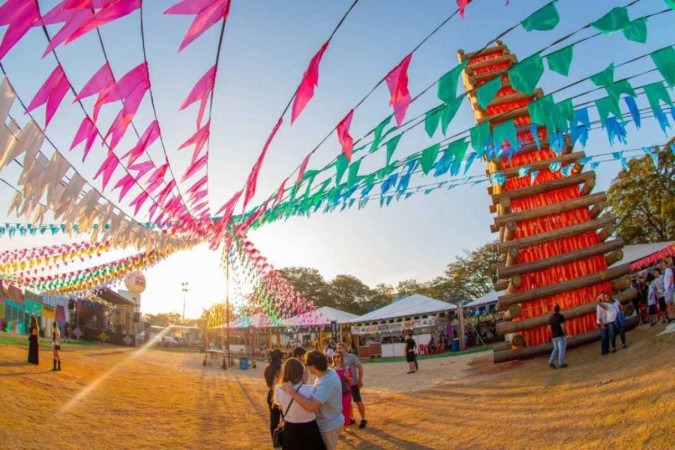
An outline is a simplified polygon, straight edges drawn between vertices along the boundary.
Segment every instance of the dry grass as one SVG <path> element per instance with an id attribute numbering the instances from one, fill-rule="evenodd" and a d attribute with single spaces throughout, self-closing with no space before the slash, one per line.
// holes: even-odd
<path id="1" fill-rule="evenodd" d="M 631 348 L 600 358 L 598 344 L 569 353 L 569 369 L 550 370 L 543 359 L 494 366 L 488 353 L 422 361 L 418 374 L 405 375 L 405 363 L 367 364 L 364 393 L 370 426 L 365 430 L 351 429 L 343 433 L 340 449 L 404 448 L 408 449 L 499 448 L 646 448 L 662 449 L 675 448 L 675 333 L 657 336 L 664 326 L 636 330 L 628 335 Z M 63 347 L 64 372 L 51 373 L 51 355 L 44 345 L 39 368 L 25 363 L 27 347 L 18 345 L 0 345 L 0 448 L 238 448 L 247 449 L 270 448 L 261 368 L 245 371 L 201 367 L 201 354 L 151 349 L 145 353 L 104 345 Z"/>

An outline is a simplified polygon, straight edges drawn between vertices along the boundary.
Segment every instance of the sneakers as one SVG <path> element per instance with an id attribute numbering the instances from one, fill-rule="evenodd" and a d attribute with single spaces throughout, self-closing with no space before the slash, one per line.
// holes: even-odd
<path id="1" fill-rule="evenodd" d="M 560 364 L 559 368 L 563 368 L 568 367 L 568 364 L 565 363 L 561 365 Z"/>
<path id="2" fill-rule="evenodd" d="M 556 368 L 555 364 L 551 363 L 549 363 L 549 367 L 552 369 L 556 369 Z"/>
<path id="3" fill-rule="evenodd" d="M 359 429 L 363 429 L 365 428 L 367 424 L 367 420 L 363 419 L 362 419 L 359 425 Z"/>
<path id="4" fill-rule="evenodd" d="M 351 418 L 350 421 L 349 425 L 354 425 L 356 422 L 354 418 Z"/>
<path id="5" fill-rule="evenodd" d="M 623 344 L 623 348 L 625 349 L 628 348 L 628 344 Z"/>

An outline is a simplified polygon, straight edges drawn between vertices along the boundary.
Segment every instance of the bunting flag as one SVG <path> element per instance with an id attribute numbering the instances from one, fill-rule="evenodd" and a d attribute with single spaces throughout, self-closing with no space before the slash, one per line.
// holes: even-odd
<path id="1" fill-rule="evenodd" d="M 72 150 L 78 145 L 82 142 L 86 140 L 82 162 L 86 162 L 85 161 L 97 135 L 98 132 L 96 127 L 89 117 L 85 117 L 82 122 L 78 130 L 70 147 L 70 150 Z"/>
<path id="2" fill-rule="evenodd" d="M 314 88 L 318 86 L 319 74 L 319 65 L 324 54 L 330 42 L 326 41 L 311 60 L 294 97 L 292 108 L 291 121 L 291 126 L 314 95 Z"/>
<path id="3" fill-rule="evenodd" d="M 196 15 L 184 37 L 179 48 L 179 52 L 196 39 L 212 26 L 221 20 L 227 20 L 229 13 L 231 0 L 181 0 L 180 2 L 166 10 L 163 14 L 172 15 Z"/>
<path id="4" fill-rule="evenodd" d="M 215 65 L 210 69 L 209 69 L 203 77 L 197 82 L 179 108 L 179 110 L 183 110 L 195 102 L 199 101 L 200 105 L 197 120 L 197 127 L 200 128 L 208 99 L 214 89 L 215 77 L 217 68 Z"/>
<path id="5" fill-rule="evenodd" d="M 305 173 L 311 156 L 310 152 L 304 159 L 300 167 L 296 181 L 296 183 L 298 183 L 302 182 L 305 176 Z"/>
<path id="6" fill-rule="evenodd" d="M 650 56 L 660 73 L 670 86 L 675 86 L 675 49 L 671 46 L 655 51 L 650 54 Z"/>
<path id="7" fill-rule="evenodd" d="M 40 25 L 40 14 L 38 8 L 38 3 L 34 0 L 7 0 L 0 8 L 0 26 L 5 25 L 9 25 L 0 44 L 0 59 L 4 59 L 7 54 L 14 46 L 32 27 Z"/>
<path id="8" fill-rule="evenodd" d="M 463 20 L 465 17 L 465 10 L 469 3 L 470 4 L 472 0 L 456 0 L 456 1 L 460 16 Z"/>
<path id="9" fill-rule="evenodd" d="M 58 64 L 39 90 L 26 109 L 26 112 L 29 113 L 40 106 L 46 104 L 45 128 L 47 127 L 70 87 L 68 80 L 60 64 Z"/>
<path id="10" fill-rule="evenodd" d="M 143 134 L 139 139 L 138 143 L 121 158 L 127 158 L 127 164 L 132 165 L 160 136 L 160 131 L 159 124 L 156 119 L 147 127 Z"/>
<path id="11" fill-rule="evenodd" d="M 628 24 L 622 31 L 626 39 L 636 42 L 641 43 L 646 43 L 647 39 L 647 18 L 641 18 L 633 21 Z"/>
<path id="12" fill-rule="evenodd" d="M 558 12 L 555 6 L 555 1 L 552 1 L 532 14 L 521 22 L 521 26 L 528 32 L 533 30 L 542 31 L 546 31 L 551 30 L 556 27 L 560 20 Z"/>
<path id="13" fill-rule="evenodd" d="M 354 110 L 352 109 L 339 123 L 336 128 L 339 141 L 341 145 L 343 153 L 346 155 L 347 160 L 351 162 L 352 156 L 353 146 L 354 140 L 349 134 L 351 123 L 353 116 Z"/>
<path id="14" fill-rule="evenodd" d="M 265 157 L 267 150 L 283 121 L 281 116 L 267 139 L 262 151 L 259 156 L 248 177 L 245 190 L 243 209 L 245 210 L 247 205 L 252 197 L 255 195 L 258 175 Z"/>
<path id="15" fill-rule="evenodd" d="M 569 45 L 550 54 L 546 56 L 547 63 L 550 70 L 558 73 L 565 76 L 568 76 L 573 56 L 573 45 Z"/>
<path id="16" fill-rule="evenodd" d="M 411 101 L 411 97 L 408 90 L 408 76 L 407 72 L 412 56 L 412 52 L 402 60 L 400 64 L 390 71 L 385 78 L 391 96 L 389 104 L 393 107 L 397 125 L 400 127 L 404 120 L 406 112 Z"/>
<path id="17" fill-rule="evenodd" d="M 629 26 L 630 22 L 627 10 L 625 7 L 616 7 L 602 17 L 590 25 L 603 33 L 607 34 L 624 29 L 625 27 Z"/>
<path id="18" fill-rule="evenodd" d="M 117 167 L 120 161 L 112 151 L 110 151 L 107 157 L 96 173 L 93 179 L 98 179 L 99 175 L 103 174 L 103 187 L 104 191 L 114 171 Z"/>
<path id="19" fill-rule="evenodd" d="M 42 24 L 47 25 L 64 24 L 57 33 L 52 36 L 43 53 L 43 57 L 53 51 L 60 45 L 65 43 L 67 39 L 89 19 L 93 16 L 94 12 L 93 8 L 87 7 L 79 7 L 70 0 L 63 0 L 48 12 L 42 16 Z M 94 5 L 99 8 L 102 5 Z"/>
<path id="20" fill-rule="evenodd" d="M 196 145 L 195 146 L 191 160 L 193 163 L 200 155 L 202 150 L 208 142 L 210 134 L 210 121 L 200 127 L 194 135 L 184 142 L 183 142 L 179 148 L 179 150 L 186 148 L 192 145 Z"/>
<path id="21" fill-rule="evenodd" d="M 509 79 L 513 88 L 527 95 L 532 95 L 544 71 L 543 62 L 540 55 L 537 53 L 521 61 L 513 66 L 507 71 Z"/>
<path id="22" fill-rule="evenodd" d="M 102 105 L 116 101 L 124 101 L 123 112 L 135 114 L 146 92 L 149 90 L 150 86 L 147 63 L 143 62 L 131 70 L 115 83 L 113 87 L 101 91 L 95 105 L 95 109 L 101 107 Z"/>
<path id="23" fill-rule="evenodd" d="M 111 0 L 102 5 L 101 9 L 96 12 L 93 16 L 88 19 L 75 31 L 66 39 L 66 43 L 69 43 L 93 30 L 130 14 L 141 7 L 142 0 Z M 91 7 L 89 4 L 87 7 Z"/>

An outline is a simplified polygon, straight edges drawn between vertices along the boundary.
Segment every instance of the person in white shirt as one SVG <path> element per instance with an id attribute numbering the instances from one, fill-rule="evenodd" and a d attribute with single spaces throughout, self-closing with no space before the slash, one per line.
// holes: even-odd
<path id="1" fill-rule="evenodd" d="M 596 312 L 596 322 L 600 330 L 601 344 L 601 355 L 607 355 L 609 352 L 609 330 L 610 328 L 607 324 L 607 309 L 603 301 L 603 294 L 599 294 L 596 299 L 597 303 Z"/>
<path id="2" fill-rule="evenodd" d="M 316 419 L 316 413 L 306 409 L 298 402 L 293 401 L 292 396 L 285 392 L 281 384 L 275 388 L 274 402 L 283 413 L 284 427 L 282 442 L 282 450 L 304 449 L 325 450 L 325 446 Z M 292 386 L 292 392 L 307 397 L 311 397 L 314 391 L 314 386 L 303 384 L 303 380 L 305 367 L 298 359 L 290 358 L 283 365 L 281 383 L 287 383 Z"/>
<path id="3" fill-rule="evenodd" d="M 665 261 L 662 261 L 661 266 L 663 270 L 665 297 L 668 321 L 669 323 L 675 321 L 675 270 L 672 257 L 668 257 Z"/>
<path id="4" fill-rule="evenodd" d="M 666 292 L 665 291 L 665 283 L 663 271 L 660 267 L 656 267 L 653 271 L 654 277 L 654 282 L 658 308 L 658 315 L 663 323 L 668 321 L 667 307 L 665 299 Z"/>
<path id="5" fill-rule="evenodd" d="M 621 302 L 617 299 L 613 298 L 608 294 L 605 294 L 605 302 L 611 304 L 612 308 L 613 308 L 616 315 L 615 324 L 615 336 L 619 333 L 623 349 L 627 348 L 627 345 L 624 326 L 626 319 Z"/>
<path id="6" fill-rule="evenodd" d="M 654 274 L 648 273 L 646 279 L 648 285 L 647 304 L 650 324 L 650 326 L 654 326 L 656 324 L 657 312 L 656 306 L 657 302 L 656 286 Z"/>

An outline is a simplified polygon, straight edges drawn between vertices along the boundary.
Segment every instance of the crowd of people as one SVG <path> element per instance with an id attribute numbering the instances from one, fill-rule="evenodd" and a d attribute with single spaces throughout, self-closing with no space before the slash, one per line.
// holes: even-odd
<path id="1" fill-rule="evenodd" d="M 361 396 L 364 376 L 362 364 L 357 356 L 350 352 L 350 346 L 339 342 L 335 348 L 331 346 L 324 351 L 313 350 L 308 352 L 302 347 L 295 347 L 289 355 L 276 348 L 270 352 L 270 360 L 264 372 L 264 376 L 268 389 L 267 400 L 270 416 L 270 435 L 274 445 L 286 450 L 299 449 L 325 449 L 332 450 L 336 449 L 342 429 L 357 424 L 352 406 L 354 402 L 360 417 L 358 428 L 364 429 L 367 425 L 365 406 Z M 307 384 L 311 374 L 315 377 L 314 385 Z"/>
<path id="2" fill-rule="evenodd" d="M 28 340 L 29 340 L 28 358 L 27 359 L 29 364 L 39 365 L 39 343 L 40 329 L 36 316 L 31 317 Z M 52 322 L 52 341 L 51 343 L 53 355 L 53 371 L 61 371 L 60 338 L 60 331 L 56 322 Z"/>

